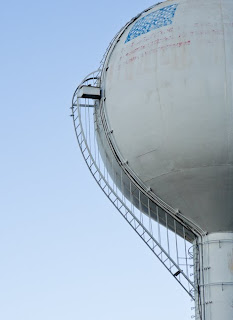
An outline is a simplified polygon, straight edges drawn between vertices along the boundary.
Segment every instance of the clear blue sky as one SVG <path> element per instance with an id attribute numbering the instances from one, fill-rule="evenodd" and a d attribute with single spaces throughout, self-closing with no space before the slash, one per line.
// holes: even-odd
<path id="1" fill-rule="evenodd" d="M 191 307 L 190 298 L 119 215 L 93 180 L 82 158 L 76 141 L 69 110 L 73 91 L 87 73 L 96 70 L 108 44 L 117 31 L 132 17 L 154 3 L 152 0 L 119 1 L 48 1 L 7 0 L 1 3 L 0 22 L 1 31 L 0 70 L 1 131 L 0 216 L 0 320 L 122 320 L 161 319 L 186 320 L 191 318 Z"/>

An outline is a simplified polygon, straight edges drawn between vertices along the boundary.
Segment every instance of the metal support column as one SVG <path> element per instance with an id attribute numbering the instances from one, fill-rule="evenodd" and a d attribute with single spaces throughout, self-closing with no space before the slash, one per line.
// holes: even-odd
<path id="1" fill-rule="evenodd" d="M 220 233 L 213 233 L 197 239 L 198 245 L 194 251 L 195 284 L 198 289 L 195 293 L 195 306 L 196 320 L 233 320 L 233 232 Z"/>

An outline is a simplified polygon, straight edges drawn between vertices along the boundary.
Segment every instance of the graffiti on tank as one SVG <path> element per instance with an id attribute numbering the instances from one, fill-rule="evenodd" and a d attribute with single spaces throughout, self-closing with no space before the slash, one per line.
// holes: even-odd
<path id="1" fill-rule="evenodd" d="M 152 54 L 156 52 L 169 50 L 171 48 L 178 48 L 190 45 L 192 41 L 205 41 L 209 43 L 214 43 L 219 40 L 223 38 L 224 34 L 231 33 L 233 32 L 233 23 L 224 24 L 225 29 L 222 28 L 222 24 L 214 23 L 215 24 L 208 23 L 204 24 L 194 23 L 193 28 L 189 30 L 185 30 L 176 25 L 175 31 L 173 26 L 169 26 L 166 28 L 161 29 L 157 29 L 154 33 L 145 34 L 140 37 L 134 39 L 126 46 L 122 46 L 121 50 L 121 54 L 119 60 L 119 67 L 123 64 L 132 62 L 149 54 Z"/>
<path id="2" fill-rule="evenodd" d="M 136 21 L 136 22 L 130 31 L 126 39 L 125 43 L 126 43 L 138 37 L 151 31 L 162 27 L 167 26 L 172 24 L 173 20 L 178 4 L 173 4 L 160 9 L 153 12 L 147 15 Z"/>
<path id="3" fill-rule="evenodd" d="M 143 51 L 139 54 L 138 55 L 134 55 L 131 57 L 130 57 L 121 63 L 127 64 L 140 59 L 147 55 L 155 53 L 161 51 L 165 51 L 169 48 L 178 48 L 186 46 L 188 46 L 192 43 L 189 41 L 183 41 L 175 43 L 159 46 L 155 48 L 145 51 Z M 120 69 L 121 66 L 119 65 L 118 69 Z"/>

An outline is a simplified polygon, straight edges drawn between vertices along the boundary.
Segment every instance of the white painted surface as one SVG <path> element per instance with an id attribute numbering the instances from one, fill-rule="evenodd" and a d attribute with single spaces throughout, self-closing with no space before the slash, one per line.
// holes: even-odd
<path id="1" fill-rule="evenodd" d="M 113 129 L 113 137 L 124 159 L 128 160 L 130 167 L 149 188 L 163 200 L 174 208 L 178 208 L 182 213 L 196 222 L 205 230 L 212 232 L 233 230 L 233 98 L 233 1 L 229 0 L 179 0 L 164 2 L 143 14 L 144 16 L 169 5 L 178 4 L 172 24 L 151 31 L 125 43 L 128 34 L 135 22 L 128 27 L 118 41 L 105 66 L 109 68 L 105 73 L 105 106 L 110 129 Z"/>
<path id="2" fill-rule="evenodd" d="M 201 272 L 200 287 L 200 296 L 196 295 L 196 319 L 213 320 L 233 320 L 233 233 L 213 233 L 215 234 L 210 234 L 203 238 L 203 242 L 200 238 L 199 243 L 202 249 L 203 258 L 200 259 L 200 268 Z M 202 318 L 200 316 L 199 310 L 201 310 Z M 200 300 L 201 298 L 201 302 L 199 305 Z"/>
<path id="3" fill-rule="evenodd" d="M 100 99 L 100 88 L 91 86 L 87 86 L 85 85 L 81 87 L 79 91 L 79 98 L 87 98 L 96 99 Z"/>

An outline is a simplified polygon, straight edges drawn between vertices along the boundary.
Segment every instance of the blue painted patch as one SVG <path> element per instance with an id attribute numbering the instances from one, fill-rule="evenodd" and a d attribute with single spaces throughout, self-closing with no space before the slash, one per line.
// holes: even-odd
<path id="1" fill-rule="evenodd" d="M 160 9 L 153 12 L 145 16 L 137 21 L 132 28 L 129 33 L 125 42 L 126 43 L 141 35 L 149 32 L 158 28 L 172 24 L 174 15 L 177 8 L 178 4 L 173 4 Z"/>

